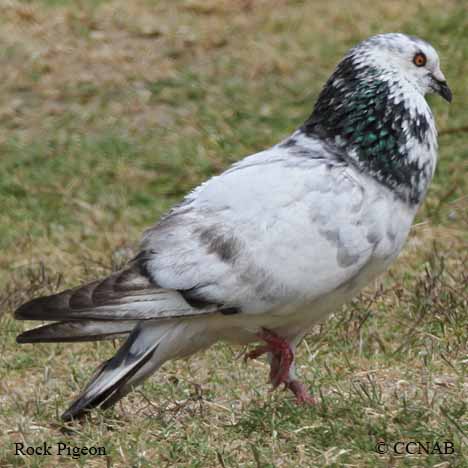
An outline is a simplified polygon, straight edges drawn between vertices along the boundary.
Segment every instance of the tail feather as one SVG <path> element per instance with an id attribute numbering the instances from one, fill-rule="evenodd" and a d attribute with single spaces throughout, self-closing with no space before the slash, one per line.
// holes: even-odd
<path id="1" fill-rule="evenodd" d="M 124 337 L 130 333 L 135 326 L 136 321 L 93 321 L 87 320 L 85 321 L 72 321 L 58 322 L 42 326 L 22 333 L 16 339 L 17 343 L 39 343 L 68 342 L 97 341 Z"/>
<path id="2" fill-rule="evenodd" d="M 114 273 L 107 278 L 50 296 L 35 299 L 19 307 L 15 314 L 16 319 L 54 322 L 25 332 L 17 337 L 17 343 L 94 341 L 128 336 L 115 356 L 102 364 L 98 369 L 84 390 L 61 417 L 66 420 L 78 417 L 96 407 L 108 407 L 116 402 L 167 360 L 184 356 L 211 345 L 217 339 L 216 334 L 207 334 L 206 326 L 212 315 L 234 313 L 237 309 L 200 300 L 193 301 L 187 292 L 163 288 L 154 282 L 146 269 L 140 265 L 138 256 L 127 269 Z"/>
<path id="3" fill-rule="evenodd" d="M 154 357 L 154 355 L 168 331 L 175 325 L 167 324 L 156 327 L 149 327 L 139 323 L 131 333 L 127 340 L 122 346 L 114 357 L 102 364 L 98 369 L 84 390 L 66 411 L 62 414 L 62 419 L 67 420 L 79 417 L 97 406 L 108 407 L 127 393 L 131 388 L 128 383 L 137 372 Z M 148 373 L 161 365 L 163 361 L 157 361 L 148 369 Z"/>
<path id="4" fill-rule="evenodd" d="M 125 395 L 168 360 L 175 359 L 190 355 L 197 351 L 207 348 L 217 340 L 217 334 L 208 332 L 207 321 L 190 319 L 182 320 L 178 319 L 169 321 L 139 322 L 113 358 L 103 363 L 98 369 L 84 390 L 61 417 L 66 420 L 82 416 L 93 408 L 98 407 L 106 408 L 111 406 Z"/>

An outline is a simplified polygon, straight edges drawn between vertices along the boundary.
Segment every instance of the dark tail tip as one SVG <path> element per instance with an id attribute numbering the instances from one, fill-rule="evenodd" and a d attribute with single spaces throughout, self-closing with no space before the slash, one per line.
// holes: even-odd
<path id="1" fill-rule="evenodd" d="M 14 312 L 14 318 L 17 320 L 36 320 L 41 319 L 41 314 L 44 309 L 44 306 L 47 301 L 49 297 L 46 296 L 37 298 L 23 304 Z"/>
<path id="2" fill-rule="evenodd" d="M 66 421 L 81 419 L 84 417 L 97 407 L 101 407 L 104 409 L 109 406 L 105 405 L 107 399 L 119 389 L 119 381 L 118 384 L 109 388 L 102 392 L 94 395 L 90 394 L 85 390 L 84 394 L 72 403 L 70 407 L 61 415 L 61 420 Z"/>
<path id="3" fill-rule="evenodd" d="M 24 336 L 28 333 L 26 332 L 21 334 L 16 337 L 16 343 L 21 344 L 27 343 L 31 343 L 34 342 L 30 340 L 29 341 L 27 336 Z"/>
<path id="4" fill-rule="evenodd" d="M 28 330 L 22 333 L 16 337 L 16 342 L 21 344 L 26 343 L 47 343 L 65 341 L 71 341 L 66 339 L 62 340 L 60 336 L 56 336 L 52 331 L 62 324 L 55 323 Z"/>
<path id="5" fill-rule="evenodd" d="M 92 408 L 77 410 L 79 409 L 73 410 L 73 407 L 71 407 L 65 411 L 61 416 L 62 421 L 66 422 L 80 420 L 84 419 L 86 415 L 90 413 L 91 409 Z"/>
<path id="6" fill-rule="evenodd" d="M 27 303 L 22 305 L 17 309 L 15 310 L 14 314 L 14 318 L 17 320 L 25 320 L 25 309 L 29 302 Z"/>

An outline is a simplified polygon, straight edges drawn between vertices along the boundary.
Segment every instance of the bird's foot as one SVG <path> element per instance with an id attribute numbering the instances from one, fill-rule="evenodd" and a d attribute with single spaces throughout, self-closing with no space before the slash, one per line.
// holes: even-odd
<path id="1" fill-rule="evenodd" d="M 285 384 L 285 389 L 290 389 L 295 396 L 297 404 L 307 404 L 312 405 L 316 403 L 314 398 L 300 381 L 290 378 L 290 374 L 291 366 L 294 360 L 294 353 L 287 341 L 268 329 L 263 328 L 258 335 L 266 344 L 257 347 L 245 355 L 244 360 L 255 359 L 268 352 L 272 354 L 270 378 L 274 390 L 281 384 Z"/>
<path id="2" fill-rule="evenodd" d="M 246 362 L 250 359 L 255 359 L 270 351 L 270 348 L 267 346 L 259 346 L 257 347 L 251 351 L 245 354 L 244 358 L 244 362 Z"/>
<path id="3" fill-rule="evenodd" d="M 270 376 L 271 381 L 274 389 L 278 387 L 281 383 L 287 384 L 288 382 L 289 371 L 294 359 L 294 354 L 288 342 L 270 330 L 263 328 L 261 332 L 258 333 L 258 337 L 265 341 L 267 345 L 260 346 L 245 355 L 245 360 L 257 358 L 265 353 L 270 352 L 273 356 L 273 361 Z"/>
<path id="4" fill-rule="evenodd" d="M 296 398 L 296 403 L 301 405 L 305 404 L 312 405 L 316 404 L 314 397 L 310 394 L 304 385 L 300 381 L 296 380 L 292 380 L 286 383 L 286 388 L 292 391 Z"/>

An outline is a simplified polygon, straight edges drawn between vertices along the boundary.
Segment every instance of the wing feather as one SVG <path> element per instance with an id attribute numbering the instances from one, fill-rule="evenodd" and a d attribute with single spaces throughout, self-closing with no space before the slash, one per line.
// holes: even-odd
<path id="1" fill-rule="evenodd" d="M 157 319 L 192 316 L 222 311 L 223 306 L 207 303 L 202 306 L 194 307 L 187 302 L 180 291 L 161 288 L 146 277 L 142 273 L 138 262 L 134 262 L 129 268 L 113 274 L 108 277 L 77 288 L 67 290 L 60 293 L 35 299 L 19 307 L 15 313 L 15 318 L 21 320 L 69 321 L 78 320 L 83 321 L 90 320 L 119 321 Z M 62 325 L 57 330 L 66 326 Z"/>

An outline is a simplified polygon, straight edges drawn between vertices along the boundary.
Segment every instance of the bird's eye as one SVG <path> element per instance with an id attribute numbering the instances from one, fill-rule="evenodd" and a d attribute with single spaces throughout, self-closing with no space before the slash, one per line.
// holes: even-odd
<path id="1" fill-rule="evenodd" d="M 421 52 L 419 52 L 414 55 L 413 62 L 417 67 L 422 67 L 426 65 L 427 59 L 425 54 Z"/>

